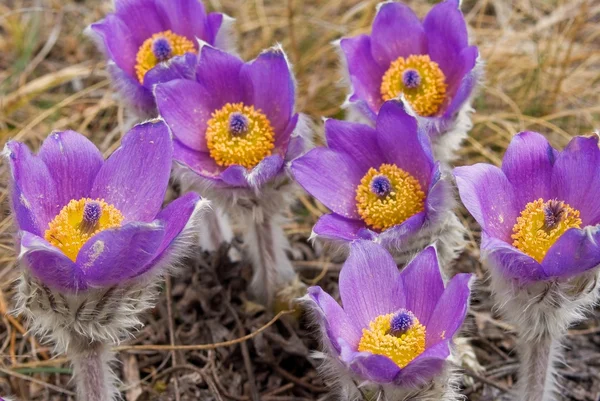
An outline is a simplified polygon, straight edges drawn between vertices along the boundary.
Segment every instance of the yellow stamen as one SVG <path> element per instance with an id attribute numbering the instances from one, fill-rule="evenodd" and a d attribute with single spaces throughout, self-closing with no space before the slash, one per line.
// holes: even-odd
<path id="1" fill-rule="evenodd" d="M 118 209 L 102 200 L 94 200 L 87 198 L 83 198 L 79 200 L 71 200 L 49 224 L 48 228 L 45 232 L 44 238 L 51 244 L 60 249 L 66 256 L 75 261 L 82 246 L 92 237 L 96 234 L 104 230 L 121 226 L 124 217 Z M 98 210 L 94 220 L 86 220 L 84 214 L 84 210 L 87 204 L 92 202 L 96 204 Z"/>
<path id="2" fill-rule="evenodd" d="M 403 368 L 425 350 L 426 338 L 426 329 L 415 316 L 412 326 L 405 332 L 399 335 L 394 335 L 390 332 L 391 326 L 391 320 L 394 314 L 388 314 L 379 316 L 370 322 L 368 329 L 363 329 L 363 333 L 357 349 L 361 352 L 367 352 L 388 357 L 399 366 Z"/>
<path id="3" fill-rule="evenodd" d="M 151 69 L 161 62 L 167 60 L 159 60 L 154 53 L 153 48 L 154 42 L 158 39 L 165 39 L 170 48 L 170 57 L 181 56 L 188 52 L 197 53 L 194 43 L 185 37 L 174 33 L 168 30 L 153 35 L 142 44 L 139 49 L 136 58 L 136 62 L 135 69 L 138 80 L 143 84 L 145 74 Z"/>
<path id="4" fill-rule="evenodd" d="M 391 100 L 403 94 L 415 112 L 422 116 L 430 116 L 436 114 L 445 100 L 447 85 L 445 81 L 445 76 L 438 64 L 430 59 L 428 55 L 412 55 L 405 59 L 401 57 L 392 62 L 389 68 L 383 76 L 380 89 L 383 100 Z M 418 74 L 419 80 L 418 85 L 411 85 L 407 86 L 404 81 L 404 73 L 409 70 L 414 70 Z"/>
<path id="5" fill-rule="evenodd" d="M 425 195 L 417 179 L 405 171 L 392 164 L 382 164 L 378 170 L 371 168 L 362 179 L 356 191 L 356 197 L 358 213 L 368 226 L 377 230 L 385 230 L 395 225 L 400 224 L 412 216 L 424 210 Z M 383 196 L 374 193 L 372 189 L 372 178 L 386 176 L 391 186 L 391 191 Z"/>
<path id="6" fill-rule="evenodd" d="M 274 131 L 268 119 L 260 110 L 256 110 L 252 105 L 247 106 L 242 103 L 232 104 L 228 103 L 220 109 L 212 113 L 212 118 L 207 122 L 206 141 L 211 156 L 220 166 L 229 166 L 235 164 L 241 165 L 249 169 L 255 166 L 266 157 L 270 155 L 274 146 Z M 238 120 L 236 125 L 232 125 L 232 114 L 243 120 Z"/>
<path id="7" fill-rule="evenodd" d="M 539 262 L 543 260 L 546 254 L 553 244 L 570 228 L 580 228 L 582 224 L 580 217 L 580 212 L 562 201 L 552 200 L 544 202 L 541 198 L 527 204 L 514 225 L 512 237 L 514 246 L 533 258 Z"/>

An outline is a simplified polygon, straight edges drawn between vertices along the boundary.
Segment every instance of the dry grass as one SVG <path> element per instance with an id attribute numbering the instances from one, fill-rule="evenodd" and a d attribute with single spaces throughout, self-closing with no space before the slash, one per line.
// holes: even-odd
<path id="1" fill-rule="evenodd" d="M 459 165 L 482 161 L 498 164 L 511 136 L 524 129 L 545 132 L 555 146 L 563 147 L 572 135 L 589 133 L 600 124 L 600 0 L 464 0 L 463 5 L 472 34 L 486 62 L 486 83 L 475 102 L 474 128 L 462 151 Z M 74 129 L 88 136 L 108 155 L 113 151 L 123 134 L 127 113 L 112 92 L 101 56 L 82 32 L 85 27 L 111 10 L 111 2 L 90 0 L 6 0 L 0 3 L 0 147 L 10 138 L 26 141 L 35 149 L 51 130 Z M 342 36 L 368 32 L 377 0 L 207 0 L 208 7 L 235 16 L 241 55 L 250 60 L 263 48 L 280 41 L 292 60 L 299 87 L 297 108 L 314 119 L 318 128 L 316 135 L 322 136 L 321 116 L 344 118 L 340 105 L 345 97 L 336 53 L 330 43 Z M 11 283 L 17 273 L 6 186 L 7 168 L 3 163 L 0 167 L 0 287 L 0 371 L 6 375 L 0 379 L 0 393 L 8 391 L 34 399 L 70 400 L 68 391 L 61 391 L 70 372 L 62 359 L 45 364 L 50 352 L 26 335 L 18 319 L 4 315 L 10 304 Z M 288 235 L 305 238 L 322 207 L 303 196 L 301 213 L 288 228 Z M 586 400 L 597 398 L 600 388 L 596 385 L 580 391 L 566 391 L 567 398 Z M 423 16 L 431 5 L 417 0 L 410 3 Z M 470 388 L 470 394 L 487 398 L 480 383 Z M 308 260 L 303 266 L 318 272 L 323 263 Z M 473 240 L 468 251 L 469 261 L 477 258 L 477 246 Z M 478 325 L 486 319 L 493 319 L 487 309 L 474 319 Z M 283 384 L 279 391 L 269 395 L 274 400 L 278 394 L 296 394 Z M 157 364 L 156 375 L 166 368 Z M 598 333 L 592 329 L 586 335 L 594 336 Z M 504 341 L 494 337 L 485 341 Z M 132 371 L 126 362 L 124 370 Z M 595 382 L 600 380 L 596 369 Z M 511 385 L 510 376 L 505 383 Z"/>

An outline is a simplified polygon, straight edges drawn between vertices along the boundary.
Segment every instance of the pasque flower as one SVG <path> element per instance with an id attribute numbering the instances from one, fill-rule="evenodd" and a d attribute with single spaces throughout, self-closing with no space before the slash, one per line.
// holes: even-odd
<path id="1" fill-rule="evenodd" d="M 504 156 L 501 168 L 485 164 L 462 167 L 457 167 L 454 171 L 461 199 L 469 211 L 482 227 L 482 252 L 500 271 L 503 276 L 525 284 L 541 280 L 572 277 L 600 264 L 600 234 L 596 225 L 600 222 L 600 209 L 598 205 L 597 182 L 600 172 L 597 161 L 600 157 L 597 134 L 590 137 L 574 137 L 562 152 L 555 150 L 541 134 L 533 132 L 521 132 L 514 137 Z"/>
<path id="2" fill-rule="evenodd" d="M 182 181 L 191 182 L 204 195 L 243 220 L 249 252 L 255 267 L 255 274 L 251 285 L 257 298 L 268 304 L 272 304 L 278 291 L 294 280 L 295 273 L 284 252 L 287 242 L 280 226 L 279 215 L 289 203 L 290 183 L 284 164 L 304 151 L 304 138 L 301 134 L 299 115 L 295 111 L 295 83 L 284 52 L 279 46 L 264 51 L 254 60 L 246 63 L 235 56 L 209 46 L 203 46 L 200 52 L 195 81 L 177 80 L 155 86 L 155 95 L 160 114 L 171 127 L 174 137 L 174 159 L 176 163 L 176 174 Z"/>
<path id="3" fill-rule="evenodd" d="M 199 46 L 199 41 L 222 47 L 227 47 L 229 17 L 219 13 L 206 13 L 202 0 L 115 0 L 115 13 L 107 15 L 105 19 L 91 25 L 91 31 L 108 58 L 108 68 L 116 87 L 125 100 L 144 117 L 154 117 L 156 113 L 156 105 L 151 91 L 155 84 L 178 78 L 193 79 Z"/>
<path id="4" fill-rule="evenodd" d="M 518 330 L 521 366 L 517 390 L 519 400 L 554 400 L 554 378 L 556 361 L 560 359 L 560 342 L 566 334 L 568 327 L 585 316 L 585 312 L 597 301 L 598 269 L 600 254 L 598 227 L 600 212 L 598 205 L 598 180 L 600 176 L 598 136 L 573 138 L 562 152 L 555 150 L 542 135 L 534 132 L 521 132 L 513 138 L 504 156 L 501 168 L 485 164 L 456 168 L 454 172 L 461 199 L 469 211 L 482 227 L 481 253 L 483 261 L 489 266 L 491 276 L 490 285 L 500 312 Z"/>
<path id="5" fill-rule="evenodd" d="M 314 234 L 332 240 L 351 241 L 357 239 L 370 239 L 381 243 L 388 249 L 405 252 L 413 249 L 413 244 L 424 236 L 437 235 L 442 227 L 450 218 L 453 222 L 456 218 L 451 211 L 453 200 L 449 183 L 444 177 L 439 163 L 434 161 L 427 133 L 418 127 L 417 120 L 405 112 L 403 104 L 395 99 L 383 104 L 374 128 L 367 125 L 330 119 L 325 122 L 325 134 L 328 146 L 314 149 L 292 162 L 291 171 L 301 186 L 333 212 L 322 216 L 313 228 Z"/>
<path id="6" fill-rule="evenodd" d="M 169 129 L 163 121 L 154 121 L 135 126 L 123 139 L 121 146 L 106 161 L 95 146 L 82 135 L 72 131 L 54 132 L 45 139 L 37 155 L 32 154 L 24 143 L 9 141 L 4 152 L 11 171 L 10 183 L 13 214 L 18 229 L 19 259 L 23 267 L 17 298 L 19 311 L 26 316 L 33 331 L 55 342 L 57 351 L 68 352 L 73 361 L 80 399 L 104 401 L 113 399 L 116 393 L 113 376 L 107 364 L 111 357 L 109 345 L 129 335 L 131 329 L 139 325 L 138 314 L 152 305 L 158 276 L 181 259 L 195 233 L 200 211 L 207 205 L 191 192 L 172 202 L 161 210 L 170 174 L 173 147 Z"/>
<path id="7" fill-rule="evenodd" d="M 341 39 L 340 45 L 346 64 L 352 91 L 348 101 L 357 107 L 366 118 L 373 121 L 385 101 L 399 97 L 403 98 L 417 117 L 430 127 L 429 132 L 434 138 L 457 126 L 464 134 L 470 124 L 468 118 L 457 125 L 457 115 L 464 106 L 469 109 L 468 102 L 481 74 L 481 68 L 477 65 L 478 49 L 468 44 L 467 26 L 460 10 L 458 0 L 446 0 L 434 6 L 422 22 L 409 7 L 401 3 L 392 1 L 380 3 L 373 24 L 371 34 Z"/>
<path id="8" fill-rule="evenodd" d="M 391 256 L 384 248 L 370 241 L 359 240 L 352 243 L 349 257 L 342 268 L 339 279 L 339 289 L 342 306 L 319 287 L 310 287 L 305 299 L 313 311 L 322 334 L 323 344 L 332 364 L 329 368 L 342 367 L 341 376 L 350 375 L 356 383 L 366 382 L 376 387 L 388 385 L 397 386 L 409 391 L 430 381 L 443 370 L 445 361 L 450 355 L 452 338 L 461 326 L 465 318 L 469 303 L 471 274 L 458 274 L 444 287 L 434 246 L 428 247 L 419 254 L 400 272 Z M 391 392 L 385 391 L 385 399 L 397 399 L 390 396 Z M 355 399 L 346 394 L 347 399 Z"/>

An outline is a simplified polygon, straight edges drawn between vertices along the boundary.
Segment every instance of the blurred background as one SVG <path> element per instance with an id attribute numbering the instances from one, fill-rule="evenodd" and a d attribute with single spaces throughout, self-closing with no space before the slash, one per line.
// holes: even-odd
<path id="1" fill-rule="evenodd" d="M 146 317 L 147 326 L 120 348 L 117 367 L 127 401 L 160 400 L 314 400 L 327 394 L 309 352 L 319 347 L 306 321 L 280 320 L 244 343 L 223 347 L 200 347 L 189 352 L 152 350 L 150 344 L 209 344 L 253 333 L 269 321 L 268 315 L 244 296 L 250 266 L 229 261 L 226 247 L 212 254 L 197 253 L 181 276 L 168 281 L 156 308 Z M 483 162 L 498 164 L 511 137 L 519 131 L 532 130 L 544 133 L 556 147 L 562 148 L 573 135 L 589 134 L 600 126 L 600 0 L 463 0 L 462 8 L 470 27 L 471 41 L 478 45 L 486 66 L 486 80 L 475 101 L 474 127 L 456 164 Z M 127 127 L 128 113 L 112 91 L 103 58 L 82 30 L 112 10 L 112 1 L 78 0 L 1 0 L 0 5 L 0 147 L 10 138 L 27 142 L 34 150 L 52 130 L 74 129 L 89 137 L 108 155 L 116 148 Z M 344 118 L 341 106 L 347 92 L 341 80 L 339 60 L 331 42 L 344 36 L 368 33 L 378 1 L 338 0 L 206 0 L 207 9 L 223 12 L 235 18 L 241 56 L 249 61 L 262 49 L 279 41 L 290 57 L 298 83 L 297 109 L 314 119 L 316 142 L 322 142 L 322 117 Z M 17 268 L 7 194 L 7 167 L 3 160 L 0 166 L 0 396 L 12 395 L 21 400 L 74 400 L 70 364 L 61 356 L 51 360 L 51 348 L 28 336 L 20 318 L 5 314 L 11 309 Z M 489 295 L 483 285 L 477 291 L 465 331 L 473 346 L 471 357 L 481 363 L 467 368 L 463 377 L 463 393 L 473 400 L 493 400 L 505 397 L 516 377 L 517 361 L 512 330 L 493 313 Z M 567 342 L 566 365 L 559 368 L 562 399 L 591 401 L 600 399 L 600 315 L 597 310 L 584 324 L 571 330 Z M 285 228 L 293 247 L 290 256 L 306 284 L 318 284 L 335 294 L 340 265 L 318 246 L 313 249 L 306 241 L 318 216 L 326 210 L 307 195 L 299 194 L 297 203 L 290 205 L 289 220 Z M 475 272 L 482 280 L 486 276 L 478 261 L 478 227 L 461 208 L 460 217 L 471 229 L 469 246 L 457 264 L 457 270 Z M 421 17 L 432 7 L 433 1 L 408 1 Z M 231 246 L 240 248 L 239 239 Z"/>

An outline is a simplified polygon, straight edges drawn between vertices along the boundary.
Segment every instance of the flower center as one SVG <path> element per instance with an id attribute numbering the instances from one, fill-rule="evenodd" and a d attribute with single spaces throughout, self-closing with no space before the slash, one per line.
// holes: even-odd
<path id="1" fill-rule="evenodd" d="M 365 328 L 358 346 L 359 352 L 369 352 L 373 354 L 386 356 L 399 366 L 403 368 L 420 354 L 425 351 L 426 335 L 426 329 L 410 311 L 400 310 L 400 312 L 379 316 L 369 323 L 369 328 Z"/>
<path id="2" fill-rule="evenodd" d="M 541 262 L 552 245 L 570 228 L 580 228 L 582 223 L 580 217 L 580 212 L 562 201 L 554 200 L 545 201 L 541 198 L 527 204 L 514 225 L 512 237 L 514 246 L 539 262 Z"/>
<path id="3" fill-rule="evenodd" d="M 371 227 L 377 230 L 385 230 L 393 226 L 400 224 L 412 216 L 424 210 L 425 195 L 417 179 L 405 171 L 392 164 L 382 164 L 378 170 L 371 168 L 362 179 L 356 190 L 356 198 L 358 212 L 362 219 Z"/>
<path id="4" fill-rule="evenodd" d="M 383 77 L 380 89 L 383 100 L 387 101 L 398 97 L 403 94 L 414 110 L 421 116 L 431 116 L 438 112 L 446 97 L 446 91 L 447 87 L 444 74 L 436 62 L 430 60 L 429 55 L 412 55 L 407 58 L 400 57 L 391 63 L 389 68 L 385 73 Z"/>
<path id="5" fill-rule="evenodd" d="M 83 198 L 79 200 L 71 200 L 58 214 L 49 224 L 48 228 L 45 232 L 44 237 L 48 242 L 61 250 L 66 256 L 75 261 L 82 246 L 94 235 L 104 230 L 121 226 L 124 217 L 118 209 L 102 200 L 94 200 L 87 198 Z"/>
<path id="6" fill-rule="evenodd" d="M 246 106 L 242 103 L 232 104 L 228 103 L 220 109 L 212 113 L 212 118 L 208 121 L 206 135 L 207 145 L 211 156 L 220 166 L 229 166 L 235 164 L 241 165 L 249 169 L 257 165 L 261 160 L 270 155 L 274 146 L 274 131 L 267 117 L 259 110 L 254 109 L 252 105 Z"/>
<path id="7" fill-rule="evenodd" d="M 180 35 L 175 34 L 168 30 L 153 35 L 142 44 L 137 52 L 135 69 L 138 80 L 143 84 L 145 74 L 159 63 L 167 61 L 173 57 L 183 55 L 188 52 L 197 53 L 194 43 L 185 37 Z"/>

